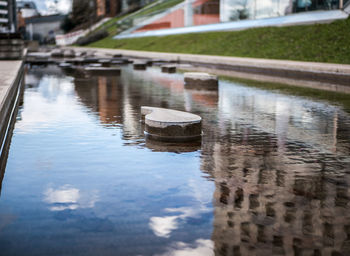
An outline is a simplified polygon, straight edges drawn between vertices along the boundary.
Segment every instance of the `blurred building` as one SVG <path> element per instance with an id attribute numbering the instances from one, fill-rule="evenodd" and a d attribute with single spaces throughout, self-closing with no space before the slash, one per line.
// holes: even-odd
<path id="1" fill-rule="evenodd" d="M 35 3 L 31 1 L 17 1 L 17 10 L 21 12 L 23 18 L 27 18 L 31 17 L 38 16 L 40 15 L 38 11 Z"/>
<path id="2" fill-rule="evenodd" d="M 12 33 L 16 31 L 16 4 L 15 0 L 0 0 L 0 33 L 7 33 L 11 32 Z"/>
<path id="3" fill-rule="evenodd" d="M 126 13 L 138 9 L 149 3 L 155 1 L 153 0 L 96 0 L 96 13 L 97 17 L 113 17 L 119 15 L 117 14 Z"/>
<path id="4" fill-rule="evenodd" d="M 236 30 L 260 26 L 279 26 L 285 24 L 302 24 L 324 22 L 347 18 L 349 14 L 343 9 L 347 8 L 350 9 L 350 0 L 266 0 L 262 1 L 256 0 L 186 0 L 177 5 L 167 9 L 161 13 L 148 14 L 147 18 L 138 23 L 134 23 L 134 27 L 126 31 L 115 38 L 122 38 L 140 36 L 146 32 L 145 36 L 156 36 L 170 34 L 202 32 L 224 30 Z M 237 21 L 245 21 L 242 23 L 237 23 Z M 200 25 L 211 25 L 210 27 Z M 177 30 L 168 31 L 175 28 Z"/>
<path id="5" fill-rule="evenodd" d="M 25 19 L 26 27 L 26 39 L 31 40 L 39 41 L 41 43 L 54 43 L 56 34 L 64 33 L 60 27 L 67 15 L 63 15 L 55 14 L 57 15 L 40 16 L 32 17 Z"/>
<path id="6" fill-rule="evenodd" d="M 121 1 L 117 0 L 96 0 L 97 12 L 97 16 L 108 16 L 113 17 L 120 13 L 121 11 Z"/>

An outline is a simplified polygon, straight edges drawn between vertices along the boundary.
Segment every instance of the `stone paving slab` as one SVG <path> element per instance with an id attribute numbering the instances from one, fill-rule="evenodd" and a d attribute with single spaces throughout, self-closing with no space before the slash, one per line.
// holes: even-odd
<path id="1" fill-rule="evenodd" d="M 16 79 L 17 75 L 20 70 L 22 66 L 22 61 L 0 61 L 0 109 L 2 108 L 9 90 L 10 90 L 12 85 Z"/>
<path id="2" fill-rule="evenodd" d="M 17 94 L 17 90 L 20 85 L 20 77 L 23 73 L 23 61 L 0 61 L 0 155 L 2 154 L 4 145 L 6 144 L 6 137 L 8 125 L 11 119 L 11 115 L 13 107 L 16 102 L 15 99 Z"/>

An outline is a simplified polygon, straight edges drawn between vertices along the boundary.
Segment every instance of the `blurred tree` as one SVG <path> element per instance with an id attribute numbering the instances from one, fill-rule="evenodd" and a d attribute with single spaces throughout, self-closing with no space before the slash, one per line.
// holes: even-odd
<path id="1" fill-rule="evenodd" d="M 75 27 L 75 25 L 71 17 L 71 15 L 67 15 L 64 20 L 60 27 L 65 33 L 69 32 L 71 30 Z"/>
<path id="2" fill-rule="evenodd" d="M 96 18 L 96 5 L 95 0 L 73 0 L 72 7 L 72 22 L 77 26 L 81 24 L 93 22 Z"/>

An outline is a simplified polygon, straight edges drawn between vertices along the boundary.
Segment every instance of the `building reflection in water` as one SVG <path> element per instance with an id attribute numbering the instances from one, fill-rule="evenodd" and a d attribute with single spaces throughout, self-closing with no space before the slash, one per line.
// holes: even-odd
<path id="1" fill-rule="evenodd" d="M 349 116 L 343 112 L 343 118 L 339 119 L 339 114 L 337 109 L 317 112 L 316 106 L 306 106 L 304 102 L 291 102 L 275 99 L 264 100 L 250 95 L 239 98 L 227 92 L 220 95 L 222 118 L 218 129 L 206 125 L 207 133 L 215 137 L 202 142 L 202 170 L 211 175 L 215 183 L 214 204 L 214 230 L 212 236 L 215 246 L 216 255 L 311 255 L 347 255 L 350 251 L 350 234 L 349 187 L 350 181 L 349 148 L 349 140 L 344 138 L 349 132 Z M 343 130 L 336 129 L 341 126 Z M 230 115 L 230 121 L 226 118 Z"/>
<path id="2" fill-rule="evenodd" d="M 119 127 L 123 132 L 123 139 L 134 145 L 142 144 L 155 151 L 180 152 L 189 152 L 201 149 L 201 169 L 215 184 L 215 192 L 213 196 L 214 214 L 212 241 L 200 239 L 196 241 L 194 246 L 183 243 L 174 244 L 165 255 L 210 255 L 214 252 L 217 255 L 338 255 L 350 253 L 349 162 L 350 143 L 349 138 L 350 126 L 349 115 L 334 107 L 300 98 L 295 98 L 234 85 L 222 82 L 218 94 L 184 90 L 181 74 L 170 75 L 151 70 L 147 74 L 131 73 L 124 69 L 121 77 L 98 77 L 88 80 L 75 80 L 75 89 L 82 103 L 97 114 L 102 125 L 107 128 Z M 144 140 L 142 125 L 140 121 L 140 107 L 143 105 L 174 108 L 198 113 L 204 117 L 202 144 L 183 147 L 163 145 L 155 142 Z M 178 222 L 185 221 L 189 215 L 184 209 L 166 209 L 167 213 L 175 211 L 167 217 L 152 217 L 149 225 L 156 236 L 167 238 L 178 226 Z"/>

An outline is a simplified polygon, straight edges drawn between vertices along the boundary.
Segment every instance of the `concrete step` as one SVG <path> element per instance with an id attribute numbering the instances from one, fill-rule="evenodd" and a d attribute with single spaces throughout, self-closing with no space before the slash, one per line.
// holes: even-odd
<path id="1" fill-rule="evenodd" d="M 13 60 L 22 59 L 24 46 L 23 40 L 17 38 L 16 39 L 17 35 L 12 35 L 8 34 L 10 35 L 3 35 L 3 36 L 0 40 L 0 59 L 3 60 Z"/>
<path id="2" fill-rule="evenodd" d="M 12 52 L 23 51 L 23 45 L 0 45 L 0 52 Z"/>
<path id="3" fill-rule="evenodd" d="M 0 60 L 17 60 L 22 59 L 23 55 L 23 52 L 0 52 Z"/>
<path id="4" fill-rule="evenodd" d="M 0 39 L 0 45 L 19 45 L 23 46 L 24 44 L 23 40 L 19 39 Z"/>

